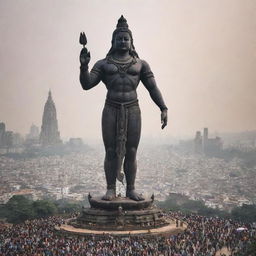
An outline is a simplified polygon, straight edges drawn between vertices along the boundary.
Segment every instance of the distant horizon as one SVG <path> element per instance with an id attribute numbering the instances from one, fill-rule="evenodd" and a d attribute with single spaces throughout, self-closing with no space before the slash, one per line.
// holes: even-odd
<path id="1" fill-rule="evenodd" d="M 208 135 L 209 137 L 214 138 L 217 136 L 221 136 L 240 135 L 247 133 L 255 133 L 255 137 L 256 135 L 256 129 L 252 130 L 230 131 L 223 131 L 219 130 L 217 131 L 213 131 L 208 127 L 206 126 L 201 128 L 194 131 L 189 134 L 182 134 L 174 136 L 175 135 L 156 134 L 158 135 L 143 135 L 142 133 L 141 140 L 140 138 L 141 143 L 147 143 L 149 142 L 153 144 L 166 144 L 168 140 L 172 141 L 176 141 L 178 142 L 181 140 L 187 140 L 194 139 L 197 131 L 200 131 L 202 136 L 203 134 L 203 130 L 204 128 L 208 128 Z M 61 141 L 67 142 L 70 138 L 81 138 L 84 142 L 88 141 L 93 144 L 101 144 L 103 145 L 101 134 L 99 136 L 95 136 L 94 138 L 90 137 L 76 136 L 61 136 L 61 130 L 59 129 Z M 24 139 L 29 132 L 29 129 L 28 132 L 24 134 L 18 131 L 16 131 L 8 129 L 8 125 L 3 121 L 5 120 L 0 120 L 0 123 L 5 123 L 6 128 L 6 131 L 11 131 L 15 133 L 19 133 Z M 41 131 L 41 125 L 37 125 L 33 123 L 31 126 L 34 125 L 39 128 L 39 134 Z"/>
<path id="2" fill-rule="evenodd" d="M 165 135 L 161 134 L 153 135 L 141 135 L 141 140 L 151 140 L 152 138 L 158 140 L 158 139 L 163 140 L 167 138 L 178 139 L 185 139 L 194 138 L 197 131 L 201 131 L 201 135 L 203 134 L 203 130 L 204 128 L 208 128 L 208 133 L 209 137 L 215 137 L 221 135 L 237 135 L 245 133 L 256 133 L 256 129 L 249 130 L 231 131 L 218 130 L 212 131 L 210 127 L 204 126 L 206 127 L 201 127 L 201 128 L 194 131 L 191 131 L 191 133 L 182 134 L 178 135 Z M 102 142 L 102 138 L 100 133 L 100 136 L 95 136 L 95 138 L 91 138 L 80 136 L 61 136 L 61 130 L 59 129 L 61 139 L 66 141 L 70 139 L 71 138 L 81 138 L 84 140 L 98 140 Z M 0 120 L 0 123 L 4 123 L 6 128 L 6 131 L 10 131 L 15 133 L 19 133 L 20 135 L 24 137 L 29 134 L 30 127 L 29 130 L 25 133 L 21 133 L 20 131 L 16 131 L 8 129 L 8 125 L 4 120 Z M 33 123 L 29 126 L 35 125 L 39 130 L 39 134 L 41 130 L 41 124 L 39 125 Z M 101 128 L 101 127 L 102 126 L 98 127 Z"/>

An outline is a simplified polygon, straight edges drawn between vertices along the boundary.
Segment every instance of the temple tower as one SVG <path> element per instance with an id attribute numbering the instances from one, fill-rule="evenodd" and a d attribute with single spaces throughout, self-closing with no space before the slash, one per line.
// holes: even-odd
<path id="1" fill-rule="evenodd" d="M 51 95 L 51 91 L 49 91 L 48 96 L 48 98 L 45 104 L 44 109 L 42 121 L 41 131 L 40 136 L 40 143 L 44 146 L 54 145 L 57 144 L 61 143 L 60 136 L 60 134 L 58 130 L 58 123 L 57 119 L 56 108 Z"/>

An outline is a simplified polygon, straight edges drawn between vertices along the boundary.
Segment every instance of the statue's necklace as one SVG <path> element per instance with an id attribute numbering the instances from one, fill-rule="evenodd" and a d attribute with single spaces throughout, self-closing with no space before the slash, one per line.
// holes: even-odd
<path id="1" fill-rule="evenodd" d="M 124 77 L 127 71 L 133 64 L 137 63 L 136 59 L 132 57 L 131 60 L 125 61 L 127 62 L 116 60 L 118 59 L 114 59 L 112 56 L 108 56 L 107 61 L 110 64 L 114 64 L 116 66 L 121 77 Z"/>

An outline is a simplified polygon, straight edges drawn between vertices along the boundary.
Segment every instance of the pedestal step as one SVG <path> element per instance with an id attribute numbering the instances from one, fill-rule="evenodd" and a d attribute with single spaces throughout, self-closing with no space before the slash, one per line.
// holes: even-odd
<path id="1" fill-rule="evenodd" d="M 93 199 L 91 197 L 90 200 L 91 208 L 83 208 L 80 216 L 76 220 L 71 222 L 70 224 L 77 228 L 80 228 L 96 230 L 138 230 L 154 228 L 161 227 L 169 224 L 164 217 L 163 212 L 159 209 L 152 205 L 153 201 L 149 199 L 146 199 L 142 201 L 136 201 L 126 198 L 118 198 L 114 200 L 110 201 L 105 201 L 98 198 Z"/>

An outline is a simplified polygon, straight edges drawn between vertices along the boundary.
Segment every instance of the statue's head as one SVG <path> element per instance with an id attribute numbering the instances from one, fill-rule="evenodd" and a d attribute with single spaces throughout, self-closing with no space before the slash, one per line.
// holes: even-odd
<path id="1" fill-rule="evenodd" d="M 132 33 L 129 29 L 128 26 L 127 21 L 122 15 L 119 19 L 115 30 L 114 31 L 112 35 L 112 39 L 111 43 L 112 45 L 107 55 L 108 56 L 115 52 L 115 51 L 118 47 L 122 47 L 120 45 L 120 40 L 122 40 L 124 39 L 123 47 L 129 47 L 129 51 L 131 56 L 136 57 L 138 57 L 138 55 L 133 44 L 133 40 Z"/>

